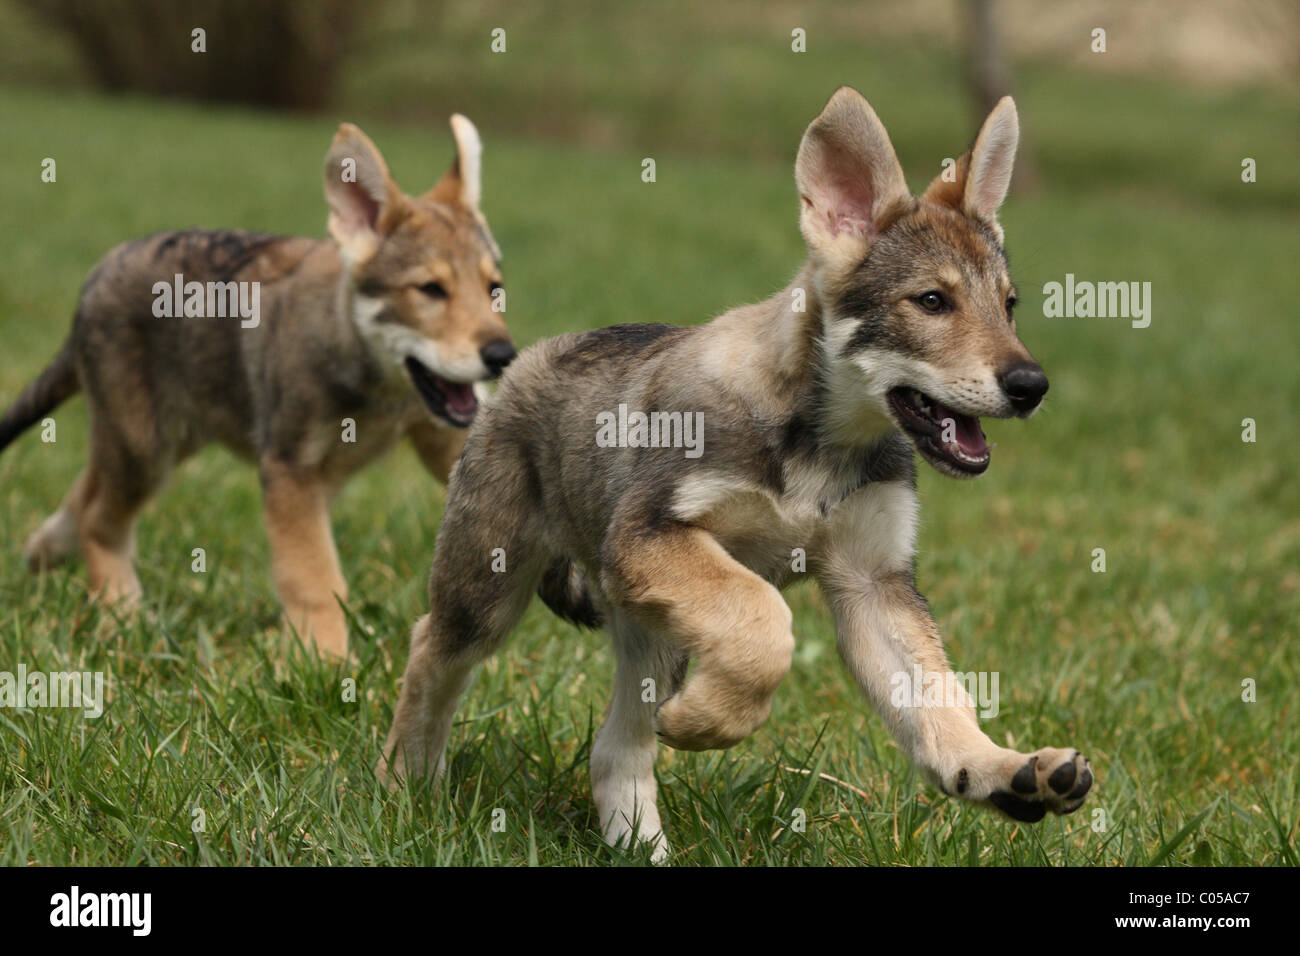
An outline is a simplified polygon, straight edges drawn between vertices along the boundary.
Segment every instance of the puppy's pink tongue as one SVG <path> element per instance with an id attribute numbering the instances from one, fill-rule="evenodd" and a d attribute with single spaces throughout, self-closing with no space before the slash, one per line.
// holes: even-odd
<path id="1" fill-rule="evenodd" d="M 981 457 L 989 451 L 985 436 L 980 426 L 978 418 L 961 414 L 940 403 L 934 402 L 933 407 L 936 416 L 947 429 L 946 420 L 953 420 L 955 442 L 969 457 Z"/>
<path id="2" fill-rule="evenodd" d="M 472 385 L 459 383 L 451 383 L 444 380 L 443 387 L 448 407 L 458 414 L 467 415 L 475 411 L 477 402 Z"/>

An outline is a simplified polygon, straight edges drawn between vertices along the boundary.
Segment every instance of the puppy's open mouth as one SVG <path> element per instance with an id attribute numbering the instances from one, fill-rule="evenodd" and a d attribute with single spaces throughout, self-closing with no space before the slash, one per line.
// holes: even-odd
<path id="1" fill-rule="evenodd" d="M 900 426 L 910 437 L 920 453 L 940 472 L 956 477 L 980 475 L 987 469 L 990 461 L 990 450 L 977 418 L 959 413 L 914 388 L 900 387 L 888 391 L 889 403 Z"/>
<path id="2" fill-rule="evenodd" d="M 405 367 L 418 393 L 430 411 L 436 416 L 457 427 L 468 427 L 472 422 L 478 409 L 478 402 L 472 384 L 452 382 L 437 375 L 414 357 L 409 356 L 404 360 Z"/>

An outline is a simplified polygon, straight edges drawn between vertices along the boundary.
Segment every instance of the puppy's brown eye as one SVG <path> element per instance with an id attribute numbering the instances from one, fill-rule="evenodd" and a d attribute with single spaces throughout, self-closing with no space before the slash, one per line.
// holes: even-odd
<path id="1" fill-rule="evenodd" d="M 1006 301 L 1006 309 L 1009 315 L 1010 314 L 1019 300 L 1014 296 L 1010 296 Z"/>
<path id="2" fill-rule="evenodd" d="M 932 313 L 938 313 L 945 310 L 947 303 L 943 295 L 936 291 L 930 291 L 916 297 L 915 301 L 926 311 Z"/>
<path id="3" fill-rule="evenodd" d="M 440 283 L 431 281 L 424 284 L 418 287 L 421 292 L 427 296 L 434 299 L 444 299 L 448 298 L 448 293 Z"/>
<path id="4" fill-rule="evenodd" d="M 495 295 L 498 291 L 503 289 L 503 286 L 499 283 L 494 281 L 489 284 L 489 295 Z"/>

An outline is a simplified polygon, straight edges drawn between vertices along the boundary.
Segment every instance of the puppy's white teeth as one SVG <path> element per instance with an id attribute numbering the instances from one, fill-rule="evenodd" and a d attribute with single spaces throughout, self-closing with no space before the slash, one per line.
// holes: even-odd
<path id="1" fill-rule="evenodd" d="M 988 456 L 984 455 L 975 456 L 968 454 L 959 446 L 955 444 L 949 443 L 949 447 L 954 456 L 965 462 L 973 464 L 978 464 L 984 461 Z"/>

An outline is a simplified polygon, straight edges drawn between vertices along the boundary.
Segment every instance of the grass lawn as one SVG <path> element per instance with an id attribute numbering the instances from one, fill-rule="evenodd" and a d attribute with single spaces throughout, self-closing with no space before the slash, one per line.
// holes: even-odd
<path id="1" fill-rule="evenodd" d="M 1296 864 L 1300 802 L 1296 689 L 1300 681 L 1300 454 L 1296 247 L 1300 172 L 1295 165 L 1295 102 L 1262 94 L 1211 98 L 1170 88 L 1029 69 L 1020 106 L 1045 176 L 1042 191 L 1012 198 L 1002 215 L 1020 293 L 1020 333 L 1052 378 L 1047 407 L 1030 422 L 990 422 L 995 463 L 979 482 L 955 483 L 924 470 L 918 575 L 959 670 L 999 672 L 1002 713 L 985 723 L 992 738 L 1024 750 L 1074 744 L 1089 754 L 1100 781 L 1083 812 L 1026 829 L 962 805 L 923 785 L 838 663 L 828 611 L 813 586 L 788 591 L 799 647 L 768 724 L 728 753 L 660 753 L 661 807 L 677 864 L 991 865 Z M 644 863 L 644 853 L 607 849 L 596 834 L 586 763 L 614 670 L 604 636 L 571 629 L 535 602 L 508 647 L 485 666 L 461 708 L 443 789 L 387 794 L 371 773 L 396 702 L 410 625 L 420 613 L 444 495 L 405 448 L 359 476 L 337 502 L 334 523 L 352 594 L 354 666 L 282 654 L 255 473 L 215 447 L 185 465 L 138 526 L 146 612 L 120 627 L 86 603 L 80 567 L 35 579 L 22 568 L 20 543 L 55 506 L 86 458 L 85 406 L 77 399 L 58 410 L 56 443 L 30 432 L 0 458 L 0 670 L 105 670 L 112 701 L 95 721 L 68 710 L 0 711 L 0 864 Z M 790 167 L 799 134 L 838 80 L 853 80 L 877 105 L 917 190 L 970 138 L 944 74 L 923 78 L 916 106 L 889 84 L 886 52 L 856 73 L 808 76 L 772 115 L 724 102 L 692 151 L 692 117 L 660 120 L 669 151 L 569 145 L 563 136 L 509 137 L 507 124 L 485 124 L 485 209 L 505 254 L 510 324 L 518 341 L 625 321 L 692 323 L 780 288 L 803 260 Z M 408 192 L 430 186 L 452 155 L 446 129 L 370 123 L 365 90 L 348 89 L 338 117 L 295 118 L 0 86 L 7 136 L 0 153 L 5 225 L 0 240 L 0 396 L 9 401 L 62 342 L 84 273 L 117 240 L 167 227 L 224 225 L 319 235 L 325 226 L 318 169 L 337 118 L 363 124 Z M 1152 283 L 1153 321 L 1042 318 L 1042 285 L 1065 278 Z M 1259 161 L 1259 183 L 1239 181 L 1244 156 Z M 640 182 L 642 156 L 656 156 L 658 182 Z M 57 159 L 57 183 L 40 182 L 42 158 Z M 206 549 L 207 573 L 190 571 L 193 548 Z M 764 146 L 752 157 L 740 147 L 749 128 Z M 1242 419 L 1256 420 L 1257 442 L 1242 442 Z M 1093 573 L 1095 548 L 1106 550 L 1106 573 Z M 1242 702 L 1244 679 L 1256 682 L 1256 702 Z M 343 679 L 356 680 L 356 702 L 344 701 Z"/>

